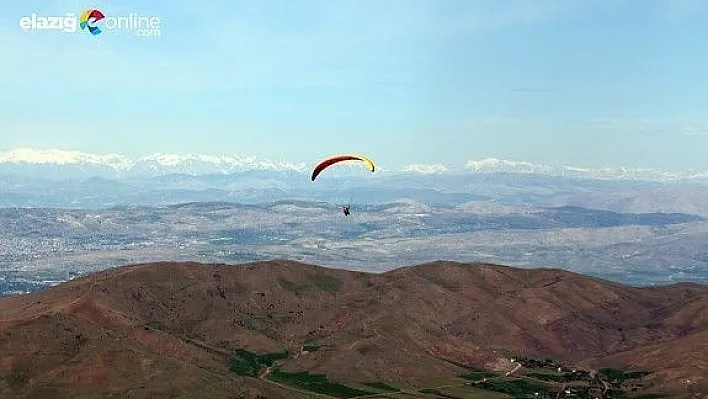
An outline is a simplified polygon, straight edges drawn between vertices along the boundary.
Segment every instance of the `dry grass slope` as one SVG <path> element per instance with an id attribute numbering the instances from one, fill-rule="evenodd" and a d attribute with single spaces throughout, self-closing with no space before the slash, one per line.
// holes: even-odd
<path id="1" fill-rule="evenodd" d="M 269 398 L 305 397 L 309 395 L 261 379 L 240 377 L 228 370 L 231 350 L 242 347 L 254 352 L 294 351 L 298 355 L 279 364 L 283 371 L 311 371 L 337 381 L 401 383 L 422 388 L 432 377 L 443 379 L 461 374 L 460 364 L 501 371 L 514 368 L 504 354 L 551 356 L 588 365 L 618 364 L 651 369 L 651 389 L 687 395 L 686 379 L 691 381 L 690 390 L 708 393 L 708 345 L 708 287 L 692 284 L 639 289 L 554 269 L 519 269 L 496 265 L 435 262 L 378 274 L 324 268 L 291 261 L 277 260 L 239 265 L 184 263 L 155 263 L 116 268 L 68 282 L 42 292 L 3 299 L 0 306 L 0 397 L 92 398 L 109 396 L 141 398 L 184 397 L 232 398 L 265 396 Z M 302 345 L 322 345 L 316 352 L 299 352 Z"/>

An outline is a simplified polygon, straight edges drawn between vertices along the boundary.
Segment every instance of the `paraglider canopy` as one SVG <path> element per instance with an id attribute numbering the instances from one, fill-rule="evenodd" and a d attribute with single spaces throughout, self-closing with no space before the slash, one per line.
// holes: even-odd
<path id="1" fill-rule="evenodd" d="M 375 165 L 372 160 L 367 157 L 360 155 L 347 154 L 345 155 L 340 155 L 331 157 L 326 159 L 322 161 L 317 165 L 315 167 L 312 173 L 311 179 L 313 182 L 322 171 L 330 166 L 340 162 L 354 160 L 360 161 L 364 163 L 371 172 L 375 172 Z"/>

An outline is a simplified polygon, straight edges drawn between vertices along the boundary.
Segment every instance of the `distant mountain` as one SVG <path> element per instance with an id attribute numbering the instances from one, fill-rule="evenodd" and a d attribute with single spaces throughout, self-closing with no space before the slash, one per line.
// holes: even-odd
<path id="1" fill-rule="evenodd" d="M 117 154 L 92 154 L 83 152 L 52 149 L 41 150 L 24 148 L 0 152 L 0 175 L 26 174 L 41 177 L 57 178 L 102 176 L 104 177 L 147 176 L 170 174 L 200 175 L 205 174 L 228 174 L 252 170 L 277 171 L 295 171 L 305 174 L 312 165 L 284 160 L 274 160 L 244 155 L 222 155 L 192 154 L 184 155 L 157 153 L 138 158 Z M 480 160 L 470 160 L 464 167 L 456 168 L 440 164 L 411 164 L 400 169 L 397 173 L 411 173 L 427 175 L 435 175 L 464 172 L 469 173 L 495 173 L 534 174 L 589 179 L 665 181 L 708 181 L 708 171 L 676 173 L 643 168 L 617 168 L 613 167 L 591 168 L 568 166 L 554 166 L 491 158 Z M 382 167 L 384 175 L 395 172 Z"/>
<path id="2" fill-rule="evenodd" d="M 676 399 L 708 396 L 708 339 L 708 285 L 680 284 L 658 288 L 634 288 L 555 269 L 520 269 L 489 264 L 435 262 L 374 274 L 326 268 L 290 261 L 270 261 L 235 265 L 184 263 L 156 263 L 117 268 L 78 279 L 40 292 L 0 300 L 0 372 L 0 396 L 70 398 L 147 397 L 278 398 L 334 397 L 386 397 L 386 390 L 412 398 L 475 397 L 487 389 L 514 393 L 516 397 L 556 398 L 567 387 L 585 397 L 636 397 L 640 394 L 664 394 Z"/>
<path id="3" fill-rule="evenodd" d="M 633 212 L 634 207 L 622 207 L 623 198 L 641 197 L 642 207 L 635 207 L 640 212 L 661 211 L 708 214 L 697 190 L 706 190 L 700 179 L 663 181 L 599 179 L 565 176 L 548 168 L 534 169 L 532 164 L 504 162 L 481 162 L 466 172 L 454 171 L 443 165 L 412 165 L 401 172 L 386 171 L 374 174 L 353 172 L 358 165 L 332 171 L 314 182 L 310 181 L 306 165 L 252 159 L 247 157 L 176 156 L 158 155 L 135 160 L 118 155 L 99 155 L 53 150 L 42 151 L 16 150 L 0 154 L 0 207 L 48 207 L 101 208 L 122 205 L 172 204 L 188 202 L 229 202 L 252 203 L 290 199 L 323 201 L 331 203 L 378 204 L 407 198 L 431 205 L 459 205 L 476 201 L 484 201 L 512 207 L 577 205 L 592 208 Z M 648 204 L 653 194 L 662 191 L 667 192 Z"/>
<path id="4" fill-rule="evenodd" d="M 587 192 L 583 193 L 579 192 L 569 196 L 559 196 L 542 204 L 549 206 L 556 206 L 569 205 L 623 212 L 641 213 L 646 212 L 674 212 L 678 211 L 708 216 L 708 187 L 689 187 L 679 188 L 678 187 L 659 187 L 643 190 L 629 190 L 612 193 Z"/>
<path id="5" fill-rule="evenodd" d="M 81 152 L 52 149 L 38 150 L 23 148 L 0 152 L 0 174 L 27 174 L 61 176 L 57 171 L 63 171 L 65 177 L 89 177 L 93 175 L 108 177 L 119 177 L 139 175 L 183 174 L 194 175 L 220 173 L 225 174 L 249 170 L 268 170 L 283 171 L 287 170 L 304 171 L 308 165 L 291 163 L 286 161 L 277 161 L 248 156 L 232 155 L 181 155 L 158 153 L 139 158 L 134 158 L 117 154 L 100 155 Z"/>
<path id="6" fill-rule="evenodd" d="M 468 161 L 466 168 L 470 171 L 478 173 L 488 173 L 499 172 L 533 174 L 539 174 L 579 178 L 602 179 L 631 180 L 662 181 L 699 180 L 704 181 L 708 180 L 708 171 L 680 173 L 672 172 L 667 172 L 646 168 L 636 168 L 614 167 L 593 168 L 569 166 L 555 166 L 490 158 L 477 161 Z"/>

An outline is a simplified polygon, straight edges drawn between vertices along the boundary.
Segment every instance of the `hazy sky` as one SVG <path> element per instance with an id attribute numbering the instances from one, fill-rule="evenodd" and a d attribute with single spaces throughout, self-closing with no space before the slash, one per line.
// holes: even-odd
<path id="1" fill-rule="evenodd" d="M 468 160 L 493 157 L 561 165 L 650 167 L 668 170 L 708 169 L 708 3 L 700 0 L 586 0 L 529 1 L 419 0 L 172 1 L 120 0 L 91 4 L 78 1 L 0 0 L 0 151 L 20 147 L 72 149 L 90 152 L 144 155 L 155 152 L 248 154 L 306 163 L 329 153 L 363 152 L 390 168 L 412 163 L 442 163 L 459 169 Z M 85 31 L 22 31 L 19 24 L 21 16 L 78 13 L 93 7 L 112 17 L 136 12 L 161 18 L 160 38 L 138 38 L 128 31 L 106 31 L 94 37 Z"/>

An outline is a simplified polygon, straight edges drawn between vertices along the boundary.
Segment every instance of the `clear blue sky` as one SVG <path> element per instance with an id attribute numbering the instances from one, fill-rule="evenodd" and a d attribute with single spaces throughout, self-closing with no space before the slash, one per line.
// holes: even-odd
<path id="1" fill-rule="evenodd" d="M 160 1 L 120 0 L 89 4 L 78 1 L 29 0 L 20 2 L 4 1 L 0 13 L 0 151 L 20 147 L 73 149 L 90 152 L 144 155 L 155 152 L 248 154 L 307 163 L 325 154 L 355 151 L 369 154 L 389 169 L 413 163 L 441 163 L 460 168 L 470 159 L 493 157 L 561 165 L 651 167 L 667 170 L 708 169 L 708 3 L 698 0 L 515 1 L 433 0 Z M 74 33 L 21 31 L 18 20 L 25 14 L 61 15 L 94 7 L 111 16 L 134 12 L 161 17 L 161 38 L 137 38 L 128 32 L 105 32 L 95 37 L 84 31 Z"/>

